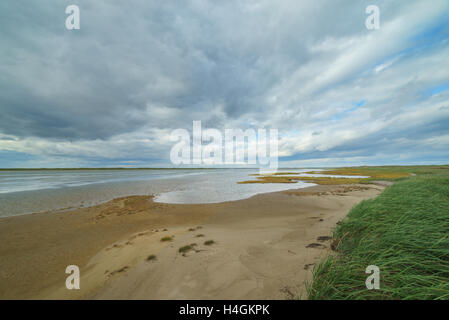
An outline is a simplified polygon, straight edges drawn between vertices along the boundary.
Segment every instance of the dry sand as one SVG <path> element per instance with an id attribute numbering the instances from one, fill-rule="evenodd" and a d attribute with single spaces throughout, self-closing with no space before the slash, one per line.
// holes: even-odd
<path id="1" fill-rule="evenodd" d="M 318 237 L 329 237 L 337 222 L 342 219 L 353 206 L 362 200 L 375 197 L 384 189 L 383 185 L 360 185 L 321 186 L 257 195 L 249 199 L 215 204 L 193 205 L 177 205 L 154 203 L 149 195 L 120 198 L 101 205 L 71 211 L 43 213 L 0 219 L 0 299 L 294 299 L 305 296 L 305 282 L 311 279 L 313 264 L 330 252 L 330 241 Z M 69 290 L 65 289 L 66 265 L 78 265 L 81 272 L 81 290 Z M 184 255 L 178 252 L 178 248 L 195 243 L 193 249 Z M 173 241 L 160 241 L 165 236 L 173 236 Z M 214 240 L 214 245 L 204 245 L 205 240 Z M 149 255 L 156 255 L 156 260 L 146 261 Z"/>

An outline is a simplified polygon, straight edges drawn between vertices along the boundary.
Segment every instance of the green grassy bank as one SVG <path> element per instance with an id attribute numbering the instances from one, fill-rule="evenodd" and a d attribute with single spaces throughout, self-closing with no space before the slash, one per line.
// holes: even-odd
<path id="1" fill-rule="evenodd" d="M 333 243 L 336 251 L 315 267 L 313 273 L 313 281 L 308 287 L 308 299 L 449 299 L 449 167 L 445 166 L 435 167 L 413 167 L 393 168 L 416 174 L 416 176 L 400 179 L 375 199 L 364 201 L 353 208 L 348 215 L 335 229 Z M 368 290 L 365 285 L 365 281 L 369 274 L 365 274 L 365 268 L 369 265 L 377 265 L 380 269 L 380 290 Z"/>

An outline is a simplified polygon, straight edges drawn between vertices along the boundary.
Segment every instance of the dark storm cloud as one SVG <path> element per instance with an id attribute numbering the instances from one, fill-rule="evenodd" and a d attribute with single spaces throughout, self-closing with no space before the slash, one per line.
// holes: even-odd
<path id="1" fill-rule="evenodd" d="M 216 104 L 223 104 L 224 115 L 237 119 L 240 114 L 263 107 L 263 96 L 281 77 L 309 59 L 304 43 L 317 36 L 330 35 L 351 27 L 344 24 L 334 25 L 328 21 L 330 16 L 347 14 L 348 6 L 335 2 L 334 10 L 324 10 L 318 3 L 310 7 L 290 3 L 293 7 L 274 6 L 265 4 L 259 10 L 256 2 L 233 2 L 218 4 L 197 0 L 188 5 L 178 2 L 165 3 L 142 1 L 121 2 L 117 1 L 100 2 L 76 1 L 81 9 L 81 30 L 68 32 L 64 27 L 66 3 L 51 1 L 30 4 L 25 1 L 11 1 L 2 3 L 3 18 L 1 24 L 3 49 L 0 103 L 3 111 L 1 126 L 3 132 L 23 137 L 30 136 L 76 139 L 106 138 L 119 133 L 130 132 L 145 124 L 159 125 L 150 118 L 132 117 L 130 113 L 145 110 L 147 103 L 164 105 L 185 110 L 182 121 L 189 112 L 205 112 Z M 321 28 L 316 28 L 312 17 L 305 14 L 316 13 Z M 271 16 L 271 8 L 278 12 Z M 178 121 L 173 121 L 173 126 L 179 126 Z"/>
<path id="2" fill-rule="evenodd" d="M 209 1 L 71 1 L 81 9 L 81 30 L 65 30 L 65 8 L 69 2 L 50 0 L 35 2 L 17 0 L 0 3 L 0 149 L 51 157 L 66 157 L 75 161 L 134 161 L 163 162 L 171 145 L 168 139 L 171 128 L 191 128 L 192 120 L 202 120 L 206 127 L 226 127 L 267 126 L 279 128 L 281 152 L 289 158 L 299 160 L 311 157 L 371 155 L 387 150 L 393 152 L 405 147 L 405 137 L 419 145 L 428 139 L 437 138 L 436 148 L 445 144 L 447 111 L 434 107 L 448 100 L 447 91 L 437 97 L 423 96 L 422 91 L 448 82 L 449 73 L 435 67 L 447 60 L 447 26 L 444 22 L 445 1 L 435 1 L 431 7 L 420 1 L 401 2 L 377 1 L 381 11 L 382 23 L 380 31 L 370 32 L 364 26 L 366 1 L 238 1 L 215 2 Z M 425 122 L 419 115 L 413 118 L 416 123 L 412 130 L 403 114 L 414 115 L 419 108 L 430 110 Z M 362 100 L 368 103 L 355 110 L 354 104 Z M 389 140 L 388 146 L 379 142 Z"/>

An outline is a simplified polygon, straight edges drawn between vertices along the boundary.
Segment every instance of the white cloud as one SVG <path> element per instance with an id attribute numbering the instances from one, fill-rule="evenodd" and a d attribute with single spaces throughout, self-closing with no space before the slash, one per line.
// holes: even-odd
<path id="1" fill-rule="evenodd" d="M 444 17 L 449 8 L 446 0 L 434 0 L 431 5 L 423 1 L 381 2 L 381 29 L 376 31 L 366 31 L 364 24 L 364 3 L 319 0 L 311 2 L 231 1 L 215 4 L 205 1 L 195 1 L 181 7 L 170 3 L 151 3 L 141 0 L 133 0 L 133 4 L 101 1 L 85 2 L 82 11 L 82 28 L 80 33 L 66 34 L 53 19 L 58 13 L 58 7 L 35 8 L 42 18 L 40 33 L 25 25 L 19 26 L 12 19 L 0 22 L 6 50 L 0 54 L 0 103 L 2 114 L 0 121 L 0 149 L 35 155 L 57 162 L 63 159 L 82 162 L 120 159 L 122 163 L 168 162 L 168 152 L 172 144 L 167 137 L 173 128 L 191 129 L 192 120 L 202 120 L 205 127 L 225 128 L 270 127 L 280 129 L 280 156 L 301 158 L 319 155 L 322 163 L 344 162 L 344 154 L 354 162 L 380 158 L 378 154 L 396 152 L 399 158 L 414 143 L 421 148 L 413 151 L 422 158 L 421 151 L 436 152 L 449 146 L 444 128 L 440 122 L 449 119 L 447 91 L 432 97 L 425 94 L 427 89 L 449 82 L 449 40 L 428 33 L 443 20 L 443 32 L 448 32 Z M 371 155 L 366 155 L 365 145 L 372 145 Z M 25 13 L 13 12 L 11 18 Z M 378 140 L 387 141 L 382 147 Z"/>

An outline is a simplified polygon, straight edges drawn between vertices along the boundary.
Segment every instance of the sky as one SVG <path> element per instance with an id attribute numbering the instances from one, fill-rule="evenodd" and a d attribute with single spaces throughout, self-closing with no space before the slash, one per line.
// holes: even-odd
<path id="1" fill-rule="evenodd" d="M 348 1 L 344 0 L 221 1 L 85 0 L 5 0 L 0 2 L 0 167 L 172 167 L 169 155 L 174 142 L 170 140 L 171 131 L 180 128 L 192 130 L 192 121 L 201 120 L 203 128 L 276 128 L 279 135 L 279 165 L 286 167 L 422 164 L 449 164 L 449 0 Z M 73 4 L 80 7 L 80 30 L 67 30 L 65 8 Z M 380 10 L 380 29 L 368 30 L 365 26 L 367 5 L 377 5 Z"/>

